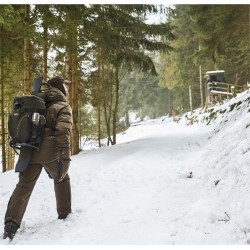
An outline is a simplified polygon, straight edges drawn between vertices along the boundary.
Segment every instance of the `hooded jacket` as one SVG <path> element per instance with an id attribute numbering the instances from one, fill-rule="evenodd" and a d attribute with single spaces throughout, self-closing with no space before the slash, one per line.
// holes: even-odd
<path id="1" fill-rule="evenodd" d="M 72 126 L 72 111 L 70 106 L 67 102 L 66 98 L 62 92 L 56 88 L 50 87 L 46 92 L 45 102 L 46 104 L 46 122 L 44 136 L 39 148 L 39 151 L 35 150 L 32 153 L 31 159 L 30 163 L 48 163 L 59 159 L 60 155 L 59 154 L 60 149 L 64 149 L 64 159 L 70 159 L 70 134 Z"/>

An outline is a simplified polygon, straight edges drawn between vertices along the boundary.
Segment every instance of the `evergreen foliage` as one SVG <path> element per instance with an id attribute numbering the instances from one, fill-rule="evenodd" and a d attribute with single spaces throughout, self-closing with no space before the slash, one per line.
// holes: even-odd
<path id="1" fill-rule="evenodd" d="M 250 42 L 249 31 L 250 21 L 249 17 L 250 5 L 176 5 L 173 13 L 169 18 L 170 24 L 174 26 L 174 32 L 176 39 L 171 44 L 174 48 L 173 52 L 168 55 L 162 54 L 161 59 L 162 65 L 158 69 L 160 77 L 160 84 L 175 92 L 173 99 L 176 102 L 172 103 L 174 109 L 186 111 L 190 109 L 188 91 L 188 87 L 191 86 L 193 91 L 192 95 L 194 103 L 194 108 L 200 107 L 199 84 L 199 65 L 202 69 L 202 76 L 204 76 L 206 71 L 213 70 L 225 70 L 226 74 L 226 82 L 238 85 L 246 85 L 250 77 Z M 205 88 L 205 80 L 202 78 L 203 84 L 203 93 Z"/>
<path id="2" fill-rule="evenodd" d="M 144 4 L 124 4 L 56 5 L 6 5 L 0 5 L 0 56 L 1 104 L 1 139 L 3 171 L 13 167 L 13 156 L 7 150 L 8 146 L 7 123 L 9 110 L 12 104 L 13 96 L 25 93 L 31 88 L 32 79 L 41 74 L 45 80 L 55 75 L 59 75 L 68 78 L 72 81 L 70 92 L 69 101 L 73 109 L 74 119 L 74 124 L 72 136 L 72 150 L 73 154 L 79 153 L 82 135 L 98 137 L 100 147 L 102 138 L 108 138 L 108 144 L 116 144 L 116 132 L 123 126 L 129 126 L 131 112 L 136 113 L 138 119 L 153 118 L 168 114 L 184 112 L 201 106 L 201 99 L 205 86 L 205 80 L 200 78 L 200 68 L 203 77 L 206 71 L 221 69 L 226 71 L 226 82 L 244 86 L 250 79 L 250 32 L 250 5 L 175 5 L 170 8 L 162 5 Z M 147 15 L 159 13 L 166 16 L 166 21 L 158 24 L 147 24 Z M 202 80 L 202 89 L 199 81 Z"/>

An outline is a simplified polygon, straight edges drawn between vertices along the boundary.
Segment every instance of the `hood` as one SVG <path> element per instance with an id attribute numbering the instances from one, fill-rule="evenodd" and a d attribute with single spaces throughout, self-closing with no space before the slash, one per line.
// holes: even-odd
<path id="1" fill-rule="evenodd" d="M 46 97 L 45 101 L 48 102 L 56 102 L 60 101 L 67 102 L 66 98 L 62 92 L 58 89 L 53 87 L 51 87 L 46 90 Z"/>

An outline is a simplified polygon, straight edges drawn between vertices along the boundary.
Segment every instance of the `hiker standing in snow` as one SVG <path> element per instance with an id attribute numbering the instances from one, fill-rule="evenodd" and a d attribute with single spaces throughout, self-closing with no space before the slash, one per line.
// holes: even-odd
<path id="1" fill-rule="evenodd" d="M 31 159 L 27 168 L 19 174 L 19 181 L 9 201 L 4 221 L 5 221 L 4 234 L 3 238 L 8 238 L 12 239 L 20 226 L 30 197 L 37 180 L 43 168 L 54 181 L 54 187 L 57 207 L 58 219 L 65 219 L 71 211 L 71 192 L 70 179 L 68 173 L 70 162 L 70 134 L 72 126 L 72 112 L 71 108 L 67 102 L 66 97 L 68 93 L 68 85 L 70 82 L 60 77 L 54 77 L 47 82 L 48 89 L 46 91 L 45 104 L 46 102 L 46 122 L 44 135 L 38 151 L 33 149 Z"/>

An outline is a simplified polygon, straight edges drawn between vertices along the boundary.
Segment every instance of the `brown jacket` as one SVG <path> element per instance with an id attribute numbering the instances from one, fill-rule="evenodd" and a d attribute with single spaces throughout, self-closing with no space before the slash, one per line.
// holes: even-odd
<path id="1" fill-rule="evenodd" d="M 70 159 L 70 134 L 72 126 L 72 111 L 70 106 L 67 102 L 66 98 L 61 91 L 56 88 L 51 87 L 47 91 L 45 100 L 47 109 L 46 114 L 46 119 L 45 132 L 44 137 L 41 143 L 38 151 L 35 150 L 33 151 L 30 163 L 48 163 L 59 159 L 58 150 L 59 148 L 63 148 L 65 153 L 64 158 Z"/>

